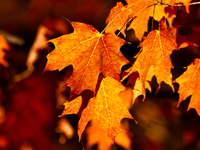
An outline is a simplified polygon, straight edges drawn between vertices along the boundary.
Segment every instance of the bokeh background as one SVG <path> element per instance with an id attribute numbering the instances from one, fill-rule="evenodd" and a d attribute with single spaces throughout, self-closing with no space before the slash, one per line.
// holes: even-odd
<path id="1" fill-rule="evenodd" d="M 113 146 L 103 133 L 96 127 L 95 123 L 91 122 L 83 136 L 82 143 L 78 141 L 78 137 L 76 132 L 77 128 L 78 116 L 72 115 L 62 117 L 58 117 L 62 112 L 63 104 L 69 96 L 67 87 L 61 88 L 70 74 L 70 67 L 60 72 L 56 71 L 42 73 L 46 63 L 46 55 L 53 49 L 52 45 L 46 44 L 48 40 L 59 36 L 65 34 L 73 32 L 73 29 L 67 20 L 82 22 L 92 25 L 101 32 L 105 26 L 105 22 L 111 8 L 116 4 L 117 0 L 13 0 L 0 0 L 0 33 L 7 41 L 9 48 L 4 49 L 9 66 L 0 65 L 0 149 L 7 150 L 83 150 L 82 144 L 88 149 L 105 149 L 119 150 L 123 149 L 134 150 L 200 150 L 200 118 L 194 109 L 187 111 L 187 107 L 189 103 L 190 97 L 185 100 L 177 109 L 178 99 L 178 93 L 177 95 L 178 84 L 174 83 L 175 89 L 175 94 L 166 84 L 162 83 L 160 91 L 155 95 L 158 84 L 155 77 L 152 80 L 152 92 L 147 91 L 147 99 L 142 103 L 142 97 L 137 98 L 134 105 L 129 106 L 131 113 L 138 123 L 137 125 L 134 121 L 123 119 L 124 135 L 120 135 Z M 178 15 L 174 20 L 173 25 L 180 25 L 179 34 L 186 36 L 188 40 L 200 45 L 200 5 L 195 5 L 190 7 L 190 14 L 185 13 L 184 8 L 176 9 Z M 174 80 L 186 69 L 183 68 L 192 62 L 195 57 L 199 57 L 199 48 L 190 46 L 179 51 L 174 51 L 171 56 L 174 67 L 172 70 Z M 127 31 L 127 41 L 131 42 L 122 48 L 123 54 L 132 62 L 134 62 L 133 56 L 138 52 L 138 47 L 139 42 L 134 36 L 134 31 Z M 153 21 L 150 17 L 149 24 Z M 156 26 L 156 21 L 153 26 Z"/>

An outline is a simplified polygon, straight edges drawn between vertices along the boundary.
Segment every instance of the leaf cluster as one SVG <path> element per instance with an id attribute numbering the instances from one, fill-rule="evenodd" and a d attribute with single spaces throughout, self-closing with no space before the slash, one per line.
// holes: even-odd
<path id="1" fill-rule="evenodd" d="M 48 60 L 44 71 L 62 70 L 66 67 L 72 65 L 73 69 L 72 73 L 67 81 L 65 85 L 71 88 L 69 100 L 63 105 L 65 106 L 62 115 L 73 114 L 80 114 L 80 119 L 78 125 L 78 134 L 80 139 L 85 128 L 90 120 L 95 120 L 100 129 L 104 130 L 109 138 L 114 142 L 117 135 L 122 131 L 121 120 L 124 118 L 134 119 L 133 118 L 119 96 L 121 92 L 126 91 L 128 86 L 131 85 L 132 99 L 132 103 L 141 94 L 145 100 L 146 89 L 151 90 L 151 81 L 153 76 L 157 78 L 158 86 L 157 91 L 159 90 L 162 82 L 168 84 L 174 92 L 173 82 L 178 82 L 180 86 L 178 91 L 179 95 L 179 103 L 184 100 L 189 96 L 192 95 L 191 101 L 187 109 L 194 108 L 200 116 L 200 104 L 198 91 L 199 87 L 199 68 L 200 64 L 199 59 L 195 59 L 187 68 L 189 68 L 180 77 L 173 81 L 171 70 L 173 67 L 170 56 L 172 52 L 191 45 L 197 47 L 198 45 L 189 41 L 183 36 L 179 35 L 177 31 L 179 26 L 172 26 L 172 22 L 176 15 L 175 11 L 166 12 L 166 8 L 173 10 L 174 7 L 185 6 L 189 14 L 189 9 L 190 1 L 172 0 L 155 1 L 149 0 L 126 0 L 126 6 L 119 2 L 111 10 L 106 22 L 106 26 L 104 30 L 100 32 L 90 25 L 84 23 L 69 21 L 74 29 L 73 33 L 63 35 L 49 41 L 55 45 L 55 49 L 46 56 Z M 123 66 L 127 64 L 131 64 L 123 55 L 119 50 L 127 41 L 115 34 L 117 30 L 126 38 L 126 30 L 134 29 L 136 38 L 140 41 L 140 52 L 135 56 L 136 60 L 129 69 L 121 72 Z M 158 29 L 150 31 L 146 37 L 145 34 L 148 30 L 148 22 L 150 17 L 159 23 Z M 87 100 L 83 98 L 82 93 L 86 90 L 92 91 L 92 96 Z M 127 79 L 126 87 L 121 82 Z M 82 109 L 83 102 L 88 104 Z M 182 5 L 176 3 L 183 3 Z M 152 29 L 154 24 L 152 23 Z"/>

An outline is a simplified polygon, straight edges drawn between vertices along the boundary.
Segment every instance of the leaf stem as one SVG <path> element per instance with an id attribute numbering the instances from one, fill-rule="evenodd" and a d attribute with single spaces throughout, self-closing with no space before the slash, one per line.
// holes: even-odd
<path id="1" fill-rule="evenodd" d="M 172 5 L 167 3 L 161 2 L 157 2 L 160 3 L 162 5 L 175 6 L 176 7 L 185 6 L 185 4 L 176 4 Z M 188 4 L 190 5 L 195 5 L 200 4 L 200 1 L 196 2 L 192 2 Z"/>
<path id="2" fill-rule="evenodd" d="M 155 6 L 157 4 L 155 3 L 153 4 L 152 4 L 148 6 L 145 7 L 132 16 L 129 20 L 128 18 L 128 22 L 127 20 L 123 25 L 120 30 L 121 31 L 124 26 L 125 25 L 129 22 L 130 22 L 136 18 L 136 16 L 144 10 L 152 6 Z M 118 36 L 120 32 L 116 35 Z"/>
<path id="3" fill-rule="evenodd" d="M 155 6 L 154 4 L 153 15 L 151 27 L 151 31 L 153 31 L 154 21 L 155 8 Z"/>
<path id="4" fill-rule="evenodd" d="M 159 4 L 164 5 L 179 7 L 180 6 L 185 6 L 185 4 L 178 4 L 170 5 L 172 4 L 162 2 L 163 1 L 161 0 L 161 2 L 158 1 L 157 2 L 150 0 L 143 0 L 145 1 L 141 1 L 133 4 L 129 6 L 124 9 L 111 20 L 102 31 L 101 34 L 103 34 L 103 33 L 110 25 L 121 13 L 130 8 L 138 4 L 145 2 L 154 2 L 154 4 L 148 6 L 142 9 L 138 12 L 135 14 L 134 15 L 134 16 L 129 19 L 127 19 L 127 20 L 123 25 L 120 30 L 121 31 L 122 29 L 127 23 L 136 18 L 137 15 L 142 11 L 146 9 L 159 3 Z M 196 2 L 192 2 L 188 4 L 190 5 L 195 5 L 200 4 L 200 1 Z M 118 34 L 119 36 L 119 33 Z"/>
<path id="5" fill-rule="evenodd" d="M 130 8 L 138 4 L 145 2 L 154 2 L 154 4 L 150 5 L 149 6 L 155 5 L 157 2 L 155 2 L 151 0 L 143 0 L 145 1 L 141 1 L 133 4 L 129 6 L 124 9 L 111 20 L 102 31 L 101 34 L 109 27 L 107 26 L 111 26 L 110 25 L 121 13 Z M 130 20 L 126 22 L 128 22 L 137 15 L 135 15 L 132 17 L 131 18 L 131 19 L 128 19 Z M 145 6 L 145 9 L 149 7 L 147 6 L 146 8 Z M 124 23 L 123 27 L 125 25 Z M 143 8 L 142 10 L 144 10 Z M 139 12 L 141 12 L 140 10 Z M 136 14 L 138 14 L 137 12 Z"/>

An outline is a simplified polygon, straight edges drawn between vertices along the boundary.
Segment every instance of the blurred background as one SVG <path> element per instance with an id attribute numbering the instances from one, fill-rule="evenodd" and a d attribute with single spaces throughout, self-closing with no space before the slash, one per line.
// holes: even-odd
<path id="1" fill-rule="evenodd" d="M 105 22 L 111 8 L 116 4 L 117 0 L 13 0 L 0 0 L 0 59 L 6 59 L 0 62 L 0 150 L 82 150 L 84 145 L 87 150 L 94 149 L 108 150 L 106 149 L 119 150 L 125 149 L 130 150 L 200 150 L 200 119 L 194 109 L 187 111 L 187 107 L 189 103 L 190 97 L 185 100 L 177 109 L 178 97 L 177 90 L 179 84 L 173 83 L 177 92 L 173 93 L 169 86 L 163 83 L 159 92 L 155 96 L 157 85 L 155 76 L 152 80 L 152 92 L 147 91 L 147 99 L 142 103 L 142 96 L 136 99 L 134 105 L 128 105 L 130 112 L 138 123 L 125 119 L 122 122 L 124 129 L 123 133 L 118 136 L 113 146 L 109 140 L 105 135 L 98 127 L 95 122 L 91 122 L 84 133 L 82 142 L 78 142 L 77 130 L 78 116 L 74 115 L 70 115 L 62 117 L 58 117 L 62 112 L 63 104 L 69 96 L 67 87 L 62 88 L 70 73 L 70 67 L 60 72 L 56 71 L 42 73 L 46 63 L 46 55 L 53 49 L 52 45 L 45 43 L 50 39 L 57 37 L 61 35 L 73 32 L 73 29 L 67 20 L 82 22 L 92 25 L 101 32 L 105 26 Z M 188 40 L 200 45 L 200 5 L 190 6 L 190 14 L 188 14 L 182 9 L 176 9 L 177 13 L 177 17 L 173 20 L 173 25 L 180 25 L 179 34 L 186 36 Z M 189 45 L 189 47 L 173 52 L 171 57 L 174 67 L 172 71 L 174 79 L 181 75 L 185 67 L 191 63 L 195 57 L 199 57 L 199 49 Z M 133 56 L 140 50 L 137 48 L 139 41 L 134 36 L 134 30 L 126 31 L 127 35 L 126 39 L 130 43 L 122 47 L 121 52 L 132 62 L 134 62 Z M 149 23 L 151 25 L 152 18 L 150 18 Z"/>

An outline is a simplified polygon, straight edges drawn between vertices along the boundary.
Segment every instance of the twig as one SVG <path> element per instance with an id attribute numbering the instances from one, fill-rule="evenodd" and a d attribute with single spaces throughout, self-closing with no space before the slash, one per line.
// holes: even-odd
<path id="1" fill-rule="evenodd" d="M 172 4 L 164 3 L 164 2 L 160 2 L 161 5 L 175 6 L 175 7 L 185 6 L 185 4 L 174 4 L 174 5 L 171 5 Z M 199 2 L 191 2 L 191 3 L 189 3 L 189 5 L 197 5 L 197 4 L 200 4 L 200 1 Z M 159 2 L 158 2 L 159 3 Z"/>
<path id="2" fill-rule="evenodd" d="M 163 1 L 159 2 L 160 1 L 155 2 L 151 0 L 143 0 L 145 1 L 138 2 L 131 5 L 123 10 L 112 19 L 106 26 L 101 33 L 102 34 L 110 25 L 121 13 L 130 8 L 140 3 L 147 2 L 154 2 L 154 4 L 148 6 L 142 9 L 138 12 L 132 17 L 126 21 L 123 25 L 120 30 L 121 31 L 124 26 L 131 21 L 136 18 L 137 15 L 142 11 L 150 7 L 158 4 L 158 3 L 162 5 L 174 6 L 178 7 L 181 6 L 185 6 L 185 4 L 176 4 L 172 5 L 167 3 L 161 2 Z M 200 4 L 200 0 L 199 2 L 193 2 L 189 3 L 189 5 L 193 5 Z M 155 12 L 155 9 L 154 10 Z M 118 34 L 119 36 L 119 33 Z"/>
<path id="3" fill-rule="evenodd" d="M 110 27 L 110 25 L 121 13 L 130 8 L 138 4 L 145 2 L 154 2 L 153 6 L 155 3 L 155 2 L 151 0 L 143 0 L 145 1 L 141 1 L 133 4 L 128 7 L 127 7 L 124 9 L 111 20 L 106 26 L 101 33 L 102 33 L 106 30 L 109 25 Z M 148 8 L 147 6 L 146 8 Z M 143 9 L 142 8 L 142 10 L 143 10 Z M 139 10 L 139 12 L 140 12 L 140 11 Z M 137 12 L 137 14 L 138 14 L 138 13 Z M 133 17 L 132 16 L 132 18 L 133 18 Z"/>
<path id="4" fill-rule="evenodd" d="M 156 5 L 154 5 L 153 14 L 152 22 L 151 27 L 151 31 L 153 31 L 154 20 L 155 8 Z M 161 2 L 162 2 L 162 1 L 161 0 Z"/>
<path id="5" fill-rule="evenodd" d="M 121 32 L 121 30 L 124 26 L 125 25 L 130 22 L 134 20 L 139 13 L 148 8 L 155 5 L 155 2 L 154 4 L 147 6 L 142 9 L 135 14 L 129 19 L 128 18 L 128 22 L 127 20 L 123 25 L 120 30 Z M 118 36 L 120 32 L 116 35 Z"/>

